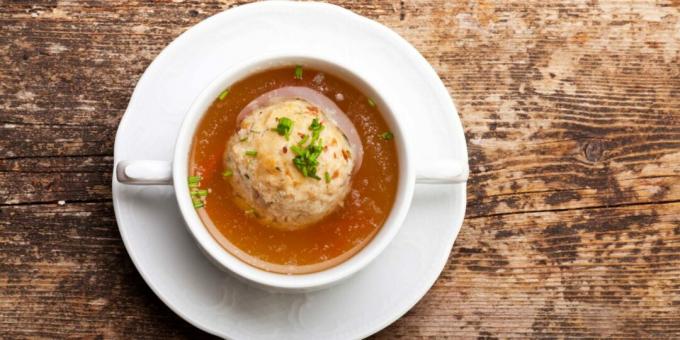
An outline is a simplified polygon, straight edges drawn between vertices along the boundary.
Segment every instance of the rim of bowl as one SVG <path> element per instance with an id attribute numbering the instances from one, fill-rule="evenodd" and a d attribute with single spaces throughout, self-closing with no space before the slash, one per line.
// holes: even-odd
<path id="1" fill-rule="evenodd" d="M 351 276 L 365 267 L 383 251 L 396 235 L 403 223 L 411 204 L 415 183 L 415 170 L 410 158 L 411 153 L 406 132 L 399 120 L 397 111 L 389 102 L 393 102 L 385 92 L 380 92 L 372 82 L 352 71 L 340 61 L 328 57 L 297 53 L 272 53 L 272 54 L 254 57 L 229 67 L 212 81 L 194 100 L 185 116 L 176 140 L 173 162 L 173 183 L 176 199 L 185 222 L 191 234 L 207 256 L 222 267 L 241 277 L 258 284 L 275 289 L 298 290 L 321 288 L 341 281 Z M 323 70 L 348 81 L 373 99 L 394 135 L 398 153 L 399 175 L 397 194 L 388 217 L 379 230 L 363 248 L 346 260 L 332 267 L 317 272 L 305 274 L 284 274 L 265 271 L 249 264 L 236 257 L 220 245 L 210 233 L 193 207 L 187 182 L 190 152 L 195 131 L 207 110 L 221 92 L 232 84 L 256 73 L 280 66 L 290 66 L 300 64 Z"/>

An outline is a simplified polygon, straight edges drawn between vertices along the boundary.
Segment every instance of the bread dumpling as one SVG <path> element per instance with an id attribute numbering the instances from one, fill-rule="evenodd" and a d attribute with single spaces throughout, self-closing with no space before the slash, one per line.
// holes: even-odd
<path id="1" fill-rule="evenodd" d="M 239 123 L 238 131 L 229 139 L 224 156 L 224 166 L 233 172 L 230 181 L 239 205 L 246 211 L 250 212 L 264 224 L 284 230 L 296 230 L 313 224 L 331 213 L 342 204 L 351 187 L 351 178 L 357 164 L 355 152 L 346 135 L 321 107 L 302 98 L 278 99 L 247 113 Z"/>

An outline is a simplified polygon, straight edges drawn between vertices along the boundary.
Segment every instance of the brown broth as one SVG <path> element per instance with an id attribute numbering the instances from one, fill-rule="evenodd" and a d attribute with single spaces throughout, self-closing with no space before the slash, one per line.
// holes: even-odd
<path id="1" fill-rule="evenodd" d="M 200 187 L 211 191 L 205 199 L 205 207 L 197 209 L 200 217 L 214 238 L 228 251 L 245 262 L 264 270 L 281 273 L 298 274 L 319 271 L 341 263 L 363 248 L 373 237 L 387 219 L 395 198 L 398 180 L 398 164 L 396 148 L 393 140 L 386 141 L 380 136 L 389 129 L 378 108 L 370 104 L 368 98 L 352 85 L 323 71 L 324 79 L 319 85 L 312 80 L 320 71 L 304 68 L 303 79 L 294 79 L 294 67 L 284 67 L 265 71 L 248 77 L 232 85 L 223 100 L 216 99 L 202 119 L 194 137 L 190 157 L 189 171 L 191 176 L 202 175 Z M 242 108 L 261 94 L 285 86 L 307 86 L 323 93 L 334 101 L 347 115 L 354 124 L 362 140 L 365 152 L 361 168 L 353 177 L 351 191 L 345 199 L 344 206 L 314 225 L 296 231 L 284 231 L 260 224 L 257 219 L 234 204 L 231 186 L 221 175 L 224 170 L 222 159 L 229 137 L 236 132 L 236 116 Z M 341 101 L 335 100 L 336 93 L 341 93 L 345 98 Z"/>

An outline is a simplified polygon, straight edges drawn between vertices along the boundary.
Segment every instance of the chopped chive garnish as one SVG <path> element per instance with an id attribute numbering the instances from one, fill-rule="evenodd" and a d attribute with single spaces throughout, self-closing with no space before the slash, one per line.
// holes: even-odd
<path id="1" fill-rule="evenodd" d="M 248 156 L 253 157 L 257 156 L 257 151 L 255 150 L 249 150 L 245 152 L 245 155 Z"/>
<path id="2" fill-rule="evenodd" d="M 188 179 L 188 184 L 190 188 L 197 188 L 199 185 L 200 180 L 201 182 L 202 177 L 200 176 L 189 176 Z"/>
<path id="3" fill-rule="evenodd" d="M 301 65 L 296 65 L 295 72 L 295 79 L 302 79 L 303 69 Z"/>
<path id="4" fill-rule="evenodd" d="M 226 89 L 220 94 L 218 98 L 219 100 L 223 100 L 228 94 L 230 91 L 230 89 L 228 88 Z"/>
<path id="5" fill-rule="evenodd" d="M 317 118 L 314 118 L 309 128 L 312 132 L 312 141 L 313 141 L 319 138 L 319 136 L 320 132 L 324 129 L 324 125 L 320 124 Z"/>
<path id="6" fill-rule="evenodd" d="M 326 183 L 330 183 L 331 179 L 330 176 L 331 175 L 327 172 L 324 173 L 324 178 Z"/>
<path id="7" fill-rule="evenodd" d="M 376 103 L 370 98 L 368 98 L 368 100 L 367 100 L 369 105 L 372 107 L 376 107 Z"/>
<path id="8" fill-rule="evenodd" d="M 208 190 L 199 189 L 199 184 L 202 179 L 202 176 L 188 176 L 188 183 L 190 190 L 190 194 L 192 199 L 192 203 L 195 208 L 200 208 L 204 206 L 204 201 L 200 198 L 207 196 Z"/>
<path id="9" fill-rule="evenodd" d="M 286 117 L 282 117 L 278 120 L 278 124 L 277 126 L 274 130 L 280 135 L 285 137 L 286 141 L 287 139 L 288 141 L 291 130 L 292 130 L 293 122 L 292 120 Z"/>
<path id="10" fill-rule="evenodd" d="M 222 176 L 225 177 L 231 177 L 233 175 L 233 171 L 229 169 L 228 169 L 223 172 L 222 171 Z"/>
<path id="11" fill-rule="evenodd" d="M 306 143 L 309 138 L 309 135 L 303 135 L 303 136 L 299 142 L 298 143 L 299 146 L 301 146 Z"/>
<path id="12" fill-rule="evenodd" d="M 290 148 L 292 152 L 296 154 L 297 155 L 302 155 L 304 151 L 302 148 L 297 145 L 292 145 Z"/>
<path id="13" fill-rule="evenodd" d="M 249 138 L 246 136 L 242 137 L 238 140 L 241 142 L 243 142 L 247 140 Z"/>
<path id="14" fill-rule="evenodd" d="M 309 135 L 305 135 L 297 145 L 291 146 L 291 151 L 296 155 L 293 159 L 293 162 L 296 168 L 301 172 L 304 177 L 310 177 L 318 180 L 322 179 L 317 174 L 318 159 L 323 149 L 323 145 L 322 141 L 319 137 L 321 132 L 325 127 L 315 117 L 309 127 L 312 132 L 310 141 Z M 308 139 L 310 144 L 304 145 L 307 141 Z"/>
<path id="15" fill-rule="evenodd" d="M 393 139 L 393 134 L 389 131 L 387 131 L 383 133 L 379 136 L 384 140 L 389 140 Z"/>

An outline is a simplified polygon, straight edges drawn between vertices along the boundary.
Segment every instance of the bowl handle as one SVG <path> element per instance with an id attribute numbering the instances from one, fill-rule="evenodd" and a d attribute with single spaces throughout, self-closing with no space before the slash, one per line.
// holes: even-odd
<path id="1" fill-rule="evenodd" d="M 116 178 L 121 184 L 136 185 L 172 185 L 172 163 L 167 161 L 149 160 L 143 160 L 133 161 L 125 160 L 117 163 L 116 168 Z"/>
<path id="2" fill-rule="evenodd" d="M 436 161 L 424 166 L 419 167 L 416 172 L 416 184 L 448 184 L 463 183 L 467 181 L 469 173 L 469 170 L 466 164 L 461 164 L 460 162 L 452 160 L 443 160 L 439 161 Z"/>

